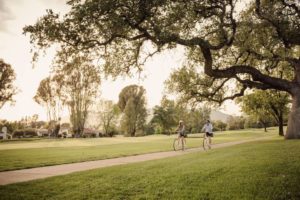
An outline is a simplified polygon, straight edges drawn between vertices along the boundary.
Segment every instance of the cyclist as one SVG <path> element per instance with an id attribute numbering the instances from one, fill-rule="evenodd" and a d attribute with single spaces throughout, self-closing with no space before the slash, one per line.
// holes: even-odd
<path id="1" fill-rule="evenodd" d="M 207 120 L 207 121 L 204 125 L 202 129 L 202 131 L 204 130 L 206 138 L 207 136 L 209 140 L 209 148 L 211 148 L 211 137 L 213 137 L 213 131 L 212 133 L 213 127 L 210 121 L 211 120 Z"/>
<path id="2" fill-rule="evenodd" d="M 185 139 L 184 135 L 185 137 L 185 128 L 184 124 L 182 120 L 180 120 L 179 123 L 177 130 L 178 134 L 178 143 L 181 142 L 182 142 L 182 145 L 183 149 L 181 150 L 184 150 L 184 144 L 186 143 Z"/>

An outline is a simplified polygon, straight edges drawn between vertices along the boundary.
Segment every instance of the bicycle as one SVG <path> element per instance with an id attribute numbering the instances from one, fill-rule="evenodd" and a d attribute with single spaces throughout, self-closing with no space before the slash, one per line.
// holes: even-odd
<path id="1" fill-rule="evenodd" d="M 203 149 L 206 150 L 211 149 L 211 145 L 209 141 L 210 138 L 208 137 L 206 133 L 204 133 L 203 138 Z"/>
<path id="2" fill-rule="evenodd" d="M 184 151 L 185 150 L 185 146 L 186 142 L 184 138 L 185 137 L 178 137 L 180 138 L 175 138 L 173 142 L 173 147 L 174 151 L 178 151 L 180 150 Z"/>

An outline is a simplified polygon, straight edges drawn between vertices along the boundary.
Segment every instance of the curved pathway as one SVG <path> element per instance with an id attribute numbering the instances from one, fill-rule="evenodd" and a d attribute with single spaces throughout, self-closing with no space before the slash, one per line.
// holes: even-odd
<path id="1" fill-rule="evenodd" d="M 144 161 L 153 160 L 182 155 L 194 152 L 204 151 L 203 148 L 192 148 L 184 151 L 174 151 L 162 152 L 150 153 L 138 155 L 122 157 L 103 160 L 90 161 L 77 163 L 66 164 L 26 169 L 12 171 L 8 171 L 0 172 L 0 185 L 5 185 L 15 183 L 22 182 L 44 178 L 68 174 L 75 172 L 107 167 L 111 166 L 127 164 L 140 162 Z M 239 144 L 261 140 L 268 139 L 269 137 L 260 138 L 247 140 L 223 143 L 212 145 L 213 149 L 231 146 Z"/>

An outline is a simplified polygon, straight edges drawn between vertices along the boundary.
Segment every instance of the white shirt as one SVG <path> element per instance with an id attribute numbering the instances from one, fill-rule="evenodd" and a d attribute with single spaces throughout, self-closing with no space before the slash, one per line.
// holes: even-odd
<path id="1" fill-rule="evenodd" d="M 179 126 L 178 131 L 178 132 L 182 134 L 185 132 L 185 126 L 184 125 L 180 128 Z"/>
<path id="2" fill-rule="evenodd" d="M 211 123 L 207 123 L 203 126 L 202 130 L 205 130 L 205 132 L 212 133 L 212 131 L 213 127 Z"/>

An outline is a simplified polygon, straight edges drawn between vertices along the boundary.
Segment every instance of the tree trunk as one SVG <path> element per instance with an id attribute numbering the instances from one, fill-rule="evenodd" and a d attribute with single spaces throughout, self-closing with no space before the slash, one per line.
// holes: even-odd
<path id="1" fill-rule="evenodd" d="M 292 106 L 291 111 L 289 115 L 288 122 L 287 130 L 285 136 L 286 139 L 300 139 L 300 90 L 299 88 L 292 96 Z"/>
<path id="2" fill-rule="evenodd" d="M 134 137 L 135 135 L 135 131 L 133 132 L 131 132 L 131 137 Z"/>
<path id="3" fill-rule="evenodd" d="M 267 132 L 267 123 L 266 123 L 262 121 L 259 122 L 263 125 L 264 129 L 264 132 Z"/>
<path id="4" fill-rule="evenodd" d="M 278 120 L 279 132 L 279 136 L 284 136 L 283 125 L 283 114 L 281 111 L 279 117 L 278 115 Z"/>
<path id="5" fill-rule="evenodd" d="M 264 125 L 264 132 L 267 132 L 267 128 L 265 124 Z"/>

